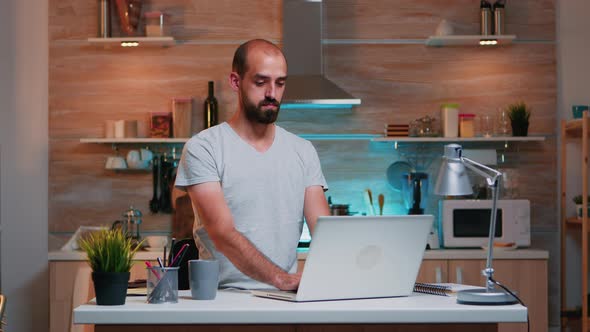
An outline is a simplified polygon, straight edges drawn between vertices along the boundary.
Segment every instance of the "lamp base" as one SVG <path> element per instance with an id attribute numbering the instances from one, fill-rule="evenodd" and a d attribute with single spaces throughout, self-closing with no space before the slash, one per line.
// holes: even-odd
<path id="1" fill-rule="evenodd" d="M 505 305 L 518 303 L 515 297 L 503 291 L 499 290 L 488 291 L 487 289 L 475 289 L 471 290 L 464 290 L 457 293 L 457 304 L 484 305 Z"/>

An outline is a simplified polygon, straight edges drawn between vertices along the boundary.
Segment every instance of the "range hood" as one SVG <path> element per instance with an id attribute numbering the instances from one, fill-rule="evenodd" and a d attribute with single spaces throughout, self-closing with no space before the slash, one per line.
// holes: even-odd
<path id="1" fill-rule="evenodd" d="M 281 105 L 283 109 L 296 108 L 349 108 L 355 105 L 360 105 L 361 101 L 339 87 L 323 75 L 322 32 L 322 0 L 283 0 L 283 51 L 288 61 L 288 78 L 286 88 Z"/>

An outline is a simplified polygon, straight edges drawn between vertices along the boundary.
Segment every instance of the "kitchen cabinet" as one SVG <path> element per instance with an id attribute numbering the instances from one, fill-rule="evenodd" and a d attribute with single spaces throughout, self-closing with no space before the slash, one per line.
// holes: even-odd
<path id="1" fill-rule="evenodd" d="M 530 331 L 548 331 L 548 292 L 547 259 L 497 259 L 493 261 L 494 275 L 495 279 L 516 293 L 527 306 L 529 310 L 530 326 Z M 424 259 L 416 282 L 446 282 L 479 285 L 484 285 L 485 280 L 481 272 L 485 268 L 486 259 L 466 259 L 430 260 Z M 504 332 L 523 332 L 527 331 L 525 323 L 500 323 L 498 331 Z"/>
<path id="2" fill-rule="evenodd" d="M 71 320 L 73 298 L 81 296 L 89 300 L 95 297 L 93 285 L 91 280 L 88 281 L 89 285 L 88 289 L 75 289 L 74 284 L 80 284 L 80 281 L 76 281 L 76 277 L 81 269 L 89 266 L 86 261 L 76 260 L 78 261 L 51 261 L 49 265 L 50 281 L 50 323 L 49 332 L 64 332 L 69 331 Z M 146 273 L 145 266 L 143 261 L 137 261 L 132 267 L 130 271 L 130 280 L 141 279 L 146 279 Z M 93 326 L 83 326 L 83 332 L 94 332 Z M 83 292 L 83 294 L 73 294 L 76 292 Z M 156 260 L 151 262 L 157 264 Z"/>
<path id="3" fill-rule="evenodd" d="M 588 233 L 590 230 L 589 226 L 588 205 L 588 179 L 589 171 L 588 166 L 590 131 L 590 118 L 587 112 L 583 112 L 583 118 L 566 121 L 562 119 L 561 126 L 561 195 L 560 205 L 561 233 L 561 264 L 560 268 L 561 276 L 561 310 L 565 312 L 567 304 L 566 271 L 567 267 L 566 236 L 568 228 L 575 231 L 581 231 L 581 268 L 582 320 L 582 331 L 588 331 L 590 327 L 590 319 L 588 315 L 589 308 L 587 299 L 588 295 Z M 581 150 L 579 154 L 580 158 L 581 168 L 579 172 L 571 172 L 582 185 L 582 217 L 568 217 L 566 205 L 567 193 L 567 178 L 569 169 L 568 166 L 567 144 L 574 142 L 581 143 Z"/>
<path id="4" fill-rule="evenodd" d="M 493 262 L 494 274 L 496 280 L 516 292 L 529 309 L 530 331 L 543 332 L 548 331 L 548 252 L 531 249 L 521 249 L 519 250 L 505 251 L 494 253 L 495 258 Z M 416 282 L 430 283 L 450 282 L 477 285 L 484 285 L 485 280 L 481 273 L 486 263 L 486 252 L 479 249 L 474 250 L 460 249 L 442 249 L 440 250 L 427 250 L 418 273 Z M 500 323 L 498 331 L 504 332 L 524 332 L 528 330 L 525 323 Z M 306 255 L 299 255 L 298 271 L 302 271 Z"/>

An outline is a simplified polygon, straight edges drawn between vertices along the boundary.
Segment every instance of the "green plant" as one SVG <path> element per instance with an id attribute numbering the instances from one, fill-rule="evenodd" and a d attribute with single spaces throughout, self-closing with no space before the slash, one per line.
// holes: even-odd
<path id="1" fill-rule="evenodd" d="M 517 124 L 528 124 L 530 116 L 530 109 L 523 101 L 508 105 L 508 114 L 510 119 L 512 123 Z"/>
<path id="2" fill-rule="evenodd" d="M 92 233 L 86 238 L 80 240 L 79 243 L 81 249 L 86 252 L 91 267 L 94 272 L 129 272 L 132 265 L 132 259 L 134 255 L 141 246 L 141 243 L 133 248 L 135 243 L 123 233 L 121 229 L 102 229 L 102 230 Z"/>
<path id="3" fill-rule="evenodd" d="M 582 195 L 578 195 L 574 197 L 572 198 L 574 199 L 572 199 L 575 204 L 582 204 L 583 199 Z M 588 202 L 590 202 L 590 194 L 588 197 Z"/>

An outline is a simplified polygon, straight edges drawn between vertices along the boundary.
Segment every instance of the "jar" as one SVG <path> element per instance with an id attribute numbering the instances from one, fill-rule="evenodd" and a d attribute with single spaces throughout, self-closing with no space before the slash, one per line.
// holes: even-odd
<path id="1" fill-rule="evenodd" d="M 441 104 L 441 115 L 442 129 L 442 133 L 444 137 L 458 137 L 458 122 L 459 108 L 458 104 L 449 103 L 451 104 Z"/>
<path id="2" fill-rule="evenodd" d="M 464 114 L 459 114 L 459 133 L 460 137 L 474 137 L 475 135 L 474 124 L 475 118 L 475 114 L 468 114 L 462 113 Z"/>
<path id="3" fill-rule="evenodd" d="M 419 119 L 421 123 L 421 128 L 420 135 L 418 136 L 427 137 L 433 137 L 438 136 L 438 131 L 435 123 L 436 119 L 429 116 L 425 116 L 425 117 Z"/>
<path id="4" fill-rule="evenodd" d="M 148 12 L 144 13 L 145 21 L 146 36 L 151 37 L 158 37 L 165 36 L 164 29 L 164 21 L 163 23 L 164 15 L 161 11 L 154 11 L 152 12 Z"/>

